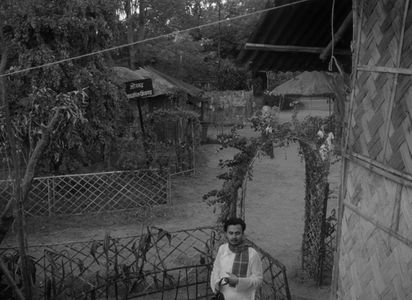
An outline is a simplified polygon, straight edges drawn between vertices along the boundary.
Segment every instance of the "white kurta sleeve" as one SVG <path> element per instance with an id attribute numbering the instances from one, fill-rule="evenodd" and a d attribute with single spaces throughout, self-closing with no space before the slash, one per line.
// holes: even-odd
<path id="1" fill-rule="evenodd" d="M 262 282 L 263 278 L 262 264 L 261 259 L 258 253 L 253 249 L 252 253 L 253 253 L 250 258 L 250 274 L 248 277 L 244 278 L 239 278 L 239 281 L 237 285 L 237 289 L 240 291 L 251 289 L 255 289 L 259 287 L 259 286 Z"/>
<path id="2" fill-rule="evenodd" d="M 211 275 L 210 279 L 210 283 L 212 291 L 215 292 L 216 292 L 216 284 L 219 282 L 220 278 L 220 273 L 221 268 L 220 261 L 222 253 L 222 247 L 223 246 L 219 247 L 218 252 L 215 258 Z"/>

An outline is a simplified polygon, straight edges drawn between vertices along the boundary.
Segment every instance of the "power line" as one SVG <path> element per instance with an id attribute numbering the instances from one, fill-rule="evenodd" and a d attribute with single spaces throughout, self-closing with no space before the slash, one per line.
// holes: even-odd
<path id="1" fill-rule="evenodd" d="M 4 74 L 0 74 L 0 78 L 3 77 L 10 76 L 34 70 L 48 67 L 70 61 L 87 57 L 108 52 L 128 47 L 139 44 L 177 35 L 183 33 L 191 31 L 197 29 L 199 29 L 231 21 L 270 11 L 276 10 L 306 2 L 312 1 L 314 0 L 301 0 L 298 1 L 270 8 L 264 9 L 249 13 L 222 20 L 220 20 L 178 31 L 153 37 L 138 41 L 132 43 L 124 44 L 85 54 L 52 62 L 8 73 Z"/>

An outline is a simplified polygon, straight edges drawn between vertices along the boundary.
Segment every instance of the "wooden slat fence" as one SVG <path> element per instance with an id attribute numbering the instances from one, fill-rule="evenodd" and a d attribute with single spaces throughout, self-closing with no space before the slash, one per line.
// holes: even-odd
<path id="1" fill-rule="evenodd" d="M 150 207 L 168 203 L 170 200 L 170 179 L 168 173 L 157 170 L 137 170 L 135 171 L 121 171 L 97 173 L 34 178 L 27 202 L 25 204 L 25 213 L 30 216 L 76 215 Z M 12 193 L 12 181 L 0 181 L 0 208 L 5 206 Z"/>

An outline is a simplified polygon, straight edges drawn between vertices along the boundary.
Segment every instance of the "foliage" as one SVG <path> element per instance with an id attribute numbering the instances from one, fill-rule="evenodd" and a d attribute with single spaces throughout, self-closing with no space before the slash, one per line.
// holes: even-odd
<path id="1" fill-rule="evenodd" d="M 220 27 L 215 25 L 193 30 L 166 38 L 164 38 L 137 45 L 136 62 L 138 66 L 151 65 L 166 73 L 173 74 L 180 78 L 193 83 L 215 80 L 219 62 L 219 56 L 234 65 L 230 68 L 234 68 L 235 60 L 252 31 L 259 18 L 258 13 L 238 20 L 222 23 Z M 150 38 L 161 35 L 168 34 L 218 21 L 220 12 L 220 19 L 223 20 L 252 12 L 263 8 L 269 1 L 253 0 L 242 1 L 232 0 L 228 1 L 206 0 L 168 0 L 146 1 L 143 17 L 137 8 L 142 1 L 134 0 L 128 0 L 134 8 L 128 21 L 123 22 L 122 27 L 133 26 L 134 41 L 145 38 Z M 125 61 L 123 57 L 130 54 L 125 49 L 119 52 L 118 60 Z M 123 30 L 122 43 L 127 42 L 126 30 Z M 144 18 L 144 29 L 139 22 L 140 17 Z M 140 36 L 142 29 L 145 36 Z"/>
<path id="2" fill-rule="evenodd" d="M 53 137 L 52 147 L 47 148 L 45 157 L 41 163 L 40 173 L 55 173 L 72 172 L 78 167 L 93 163 L 94 157 L 104 156 L 104 149 L 115 134 L 119 103 L 121 96 L 119 89 L 111 80 L 111 73 L 103 56 L 93 56 L 19 74 L 7 77 L 6 83 L 8 99 L 15 123 L 23 126 L 19 136 L 26 155 L 30 153 L 31 131 L 27 126 L 34 123 L 29 119 L 33 110 L 31 96 L 37 90 L 46 89 L 62 93 L 78 90 L 87 89 L 88 101 L 84 108 L 84 115 L 89 121 Z M 12 17 L 5 20 L 6 27 L 9 33 L 5 39 L 9 48 L 14 50 L 8 60 L 6 72 L 11 72 L 102 49 L 112 45 L 113 40 L 117 34 L 118 18 L 116 11 L 119 4 L 115 1 L 92 0 L 82 1 L 73 0 L 62 3 L 37 0 L 20 6 L 8 1 L 9 6 L 4 6 Z M 41 105 L 36 107 L 39 116 L 46 116 L 49 107 Z M 24 0 L 18 0 L 17 4 L 23 4 Z M 39 119 L 39 124 L 46 122 Z"/>
<path id="3" fill-rule="evenodd" d="M 190 164 L 193 159 L 193 147 L 196 147 L 200 142 L 200 123 L 198 114 L 192 111 L 177 109 L 171 110 L 159 109 L 147 116 L 147 148 L 152 150 L 148 152 L 149 156 L 149 160 L 151 164 L 161 169 L 166 167 L 170 168 L 174 160 L 176 161 L 178 166 L 187 160 L 183 157 L 189 157 Z M 155 149 L 168 154 L 167 156 L 158 156 Z M 175 128 L 174 133 L 167 130 L 171 128 Z M 188 169 L 195 167 L 189 165 Z M 184 171 L 182 170 L 174 170 L 177 171 Z"/>
<path id="4" fill-rule="evenodd" d="M 167 239 L 170 245 L 173 236 L 167 231 L 161 228 L 147 226 L 144 233 L 132 244 L 127 246 L 127 250 L 133 254 L 134 260 L 129 263 L 119 263 L 124 259 L 125 247 L 119 243 L 117 239 L 112 237 L 107 233 L 102 241 L 92 241 L 89 252 L 94 261 L 92 265 L 85 266 L 83 261 L 74 259 L 68 256 L 63 252 L 56 252 L 46 251 L 46 258 L 50 262 L 51 272 L 51 277 L 46 278 L 46 299 L 55 299 L 64 295 L 74 298 L 80 297 L 88 294 L 93 295 L 98 290 L 105 286 L 107 295 L 114 293 L 114 298 L 125 297 L 135 292 L 138 292 L 146 286 L 146 274 L 152 266 L 148 264 L 147 255 L 150 250 L 155 248 L 159 260 L 161 260 L 158 243 L 163 239 Z M 166 270 L 161 261 L 160 265 Z"/>
<path id="5" fill-rule="evenodd" d="M 247 84 L 249 79 L 250 75 L 246 68 L 239 67 L 235 66 L 232 62 L 227 59 L 222 61 L 217 74 L 218 80 L 218 84 L 217 88 L 220 90 L 247 90 L 248 88 Z"/>
<path id="6" fill-rule="evenodd" d="M 265 154 L 273 157 L 273 144 L 269 137 L 266 127 L 268 126 L 269 119 L 261 118 L 259 122 L 253 123 L 254 129 L 262 134 L 257 138 L 249 138 L 241 137 L 237 131 L 238 127 L 233 127 L 230 134 L 222 134 L 218 136 L 218 140 L 221 145 L 221 149 L 229 147 L 239 150 L 232 159 L 219 161 L 219 166 L 227 171 L 217 176 L 224 181 L 221 190 L 213 190 L 204 195 L 203 198 L 209 205 L 220 205 L 221 212 L 218 218 L 218 222 L 222 222 L 232 216 L 236 216 L 236 212 L 238 197 L 238 190 L 242 187 L 244 180 L 252 179 L 252 167 L 254 159 L 261 154 Z"/>
<path id="7" fill-rule="evenodd" d="M 276 111 L 260 113 L 251 118 L 252 128 L 260 134 L 257 138 L 252 138 L 240 137 L 235 126 L 229 135 L 220 135 L 219 140 L 222 149 L 227 147 L 231 147 L 239 150 L 231 160 L 219 161 L 219 166 L 227 171 L 217 176 L 223 181 L 222 188 L 218 190 L 213 190 L 204 195 L 203 198 L 209 205 L 219 206 L 221 209 L 218 219 L 218 223 L 222 222 L 229 217 L 237 216 L 236 208 L 238 199 L 238 192 L 242 188 L 244 181 L 252 179 L 252 171 L 254 158 L 262 154 L 274 158 L 273 151 L 274 147 L 285 147 L 294 142 L 298 142 L 300 146 L 300 153 L 305 160 L 306 164 L 306 172 L 307 176 L 325 178 L 323 171 L 329 170 L 330 152 L 327 153 L 326 160 L 322 159 L 322 148 L 327 141 L 328 135 L 319 136 L 319 131 L 326 132 L 333 132 L 335 125 L 335 117 L 333 116 L 327 118 L 313 117 L 306 117 L 301 123 L 297 118 L 297 110 L 293 115 L 292 122 L 280 123 Z M 332 151 L 331 147 L 326 150 Z M 307 189 L 311 188 L 307 184 Z"/>
<path id="8" fill-rule="evenodd" d="M 12 277 L 18 288 L 22 289 L 22 279 L 20 266 L 21 266 L 20 262 L 21 258 L 18 252 L 14 253 L 7 253 L 1 256 L 0 257 L 2 261 L 8 272 Z M 16 299 L 15 291 L 8 281 L 6 280 L 6 276 L 0 268 L 0 299 Z M 35 261 L 34 257 L 27 256 L 28 268 L 28 272 L 30 272 L 30 277 L 33 282 L 36 283 L 36 274 Z"/>

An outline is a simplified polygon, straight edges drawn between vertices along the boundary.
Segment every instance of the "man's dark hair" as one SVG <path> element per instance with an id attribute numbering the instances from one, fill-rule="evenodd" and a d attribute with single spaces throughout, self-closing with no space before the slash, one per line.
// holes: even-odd
<path id="1" fill-rule="evenodd" d="M 242 232 L 244 232 L 246 228 L 246 224 L 245 223 L 242 219 L 238 218 L 228 218 L 224 223 L 224 231 L 227 232 L 227 230 L 228 226 L 233 225 L 241 225 L 242 228 Z"/>

